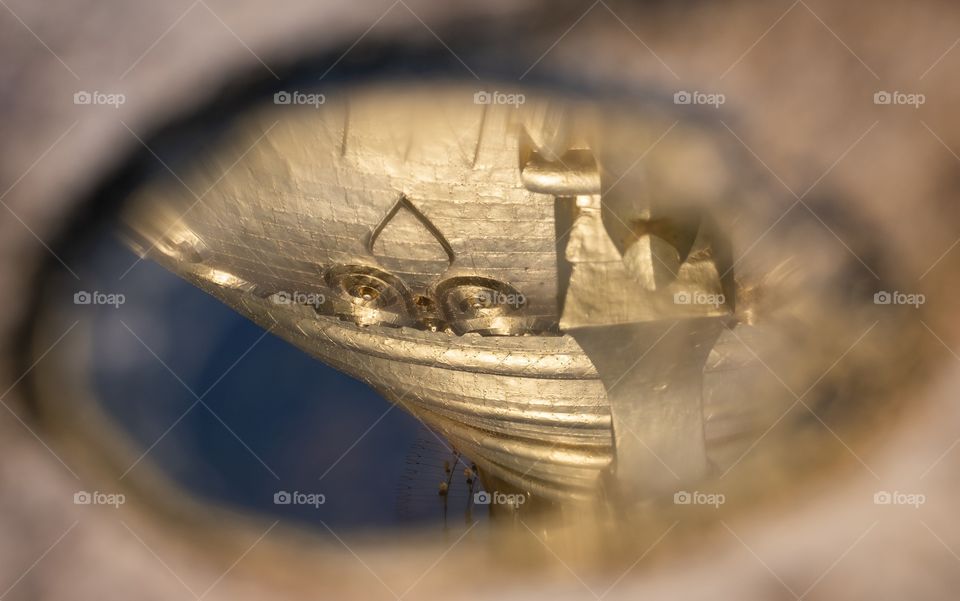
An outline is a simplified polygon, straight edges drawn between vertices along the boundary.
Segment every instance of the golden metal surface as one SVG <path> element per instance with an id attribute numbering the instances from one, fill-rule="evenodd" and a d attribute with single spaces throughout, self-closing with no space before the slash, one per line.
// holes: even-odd
<path id="1" fill-rule="evenodd" d="M 711 219 L 703 189 L 686 189 L 669 168 L 632 174 L 617 150 L 623 140 L 650 140 L 668 117 L 654 113 L 641 118 L 600 118 L 600 108 L 533 95 L 517 105 L 476 104 L 473 89 L 441 85 L 420 89 L 399 86 L 357 88 L 320 106 L 269 106 L 241 120 L 218 144 L 221 150 L 186 176 L 191 189 L 208 191 L 201 202 L 172 185 L 145 189 L 125 217 L 131 246 L 320 360 L 363 380 L 419 418 L 477 463 L 485 481 L 554 502 L 595 501 L 616 493 L 604 487 L 604 474 L 612 474 L 629 501 L 665 492 L 731 464 L 755 434 L 770 424 L 790 400 L 784 394 L 744 395 L 739 378 L 757 368 L 755 359 L 739 342 L 755 334 L 734 316 L 736 287 L 724 232 Z M 694 144 L 706 181 L 722 162 L 707 135 L 691 130 L 681 136 L 687 148 Z M 236 165 L 221 181 L 219 164 Z"/>

